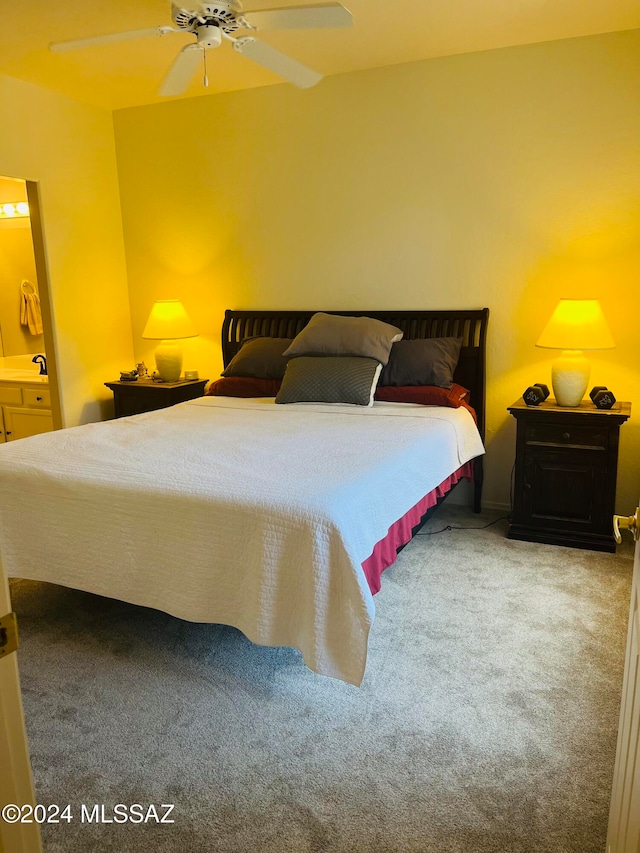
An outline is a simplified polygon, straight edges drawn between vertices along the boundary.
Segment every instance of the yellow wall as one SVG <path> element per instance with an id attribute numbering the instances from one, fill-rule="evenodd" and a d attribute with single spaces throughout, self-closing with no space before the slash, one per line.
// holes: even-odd
<path id="1" fill-rule="evenodd" d="M 118 371 L 134 364 L 111 113 L 81 104 L 29 84 L 0 75 L 0 113 L 3 122 L 0 137 L 0 175 L 37 181 L 44 226 L 45 244 L 55 323 L 55 346 L 64 425 L 69 426 L 98 419 L 109 410 L 111 394 L 102 384 L 118 376 Z"/>
<path id="2" fill-rule="evenodd" d="M 136 357 L 152 361 L 153 344 L 139 337 L 154 298 L 181 297 L 202 335 L 188 344 L 185 364 L 212 378 L 220 371 L 219 332 L 223 308 L 393 308 L 490 307 L 486 501 L 506 505 L 514 447 L 514 423 L 505 410 L 532 381 L 549 381 L 553 351 L 535 349 L 534 343 L 559 297 L 599 297 L 617 343 L 616 350 L 593 354 L 592 384 L 606 384 L 622 399 L 636 401 L 635 419 L 622 428 L 618 510 L 631 511 L 640 493 L 640 374 L 637 367 L 638 324 L 630 321 L 638 282 L 640 169 L 640 30 L 439 59 L 329 78 L 304 93 L 286 85 L 119 111 L 114 120 Z"/>

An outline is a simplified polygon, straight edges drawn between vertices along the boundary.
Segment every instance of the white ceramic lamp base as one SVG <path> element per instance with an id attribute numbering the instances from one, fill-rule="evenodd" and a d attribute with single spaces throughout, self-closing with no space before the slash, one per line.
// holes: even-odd
<path id="1" fill-rule="evenodd" d="M 580 350 L 565 350 L 552 364 L 552 384 L 557 405 L 565 407 L 578 407 L 585 395 L 591 371 L 590 363 Z"/>
<path id="2" fill-rule="evenodd" d="M 155 360 L 158 373 L 165 382 L 175 382 L 179 381 L 182 369 L 183 353 L 181 344 L 174 341 L 164 340 L 157 347 L 155 351 Z"/>

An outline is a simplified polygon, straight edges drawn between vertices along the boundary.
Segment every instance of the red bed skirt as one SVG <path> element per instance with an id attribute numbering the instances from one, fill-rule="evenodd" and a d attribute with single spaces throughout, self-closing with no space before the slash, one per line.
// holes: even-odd
<path id="1" fill-rule="evenodd" d="M 386 536 L 376 544 L 371 555 L 361 564 L 371 591 L 374 595 L 381 589 L 381 576 L 384 570 L 396 560 L 397 550 L 412 539 L 412 530 L 420 521 L 427 511 L 451 490 L 456 483 L 465 478 L 471 481 L 473 477 L 473 461 L 472 459 L 448 477 L 439 485 L 422 499 L 403 516 L 391 526 Z"/>

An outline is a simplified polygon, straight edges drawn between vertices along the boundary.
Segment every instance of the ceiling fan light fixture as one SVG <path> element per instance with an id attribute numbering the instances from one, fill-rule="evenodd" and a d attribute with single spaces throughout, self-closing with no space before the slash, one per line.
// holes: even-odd
<path id="1" fill-rule="evenodd" d="M 204 49 L 220 47 L 222 40 L 222 33 L 220 27 L 214 24 L 204 24 L 196 27 L 197 42 L 198 46 Z"/>

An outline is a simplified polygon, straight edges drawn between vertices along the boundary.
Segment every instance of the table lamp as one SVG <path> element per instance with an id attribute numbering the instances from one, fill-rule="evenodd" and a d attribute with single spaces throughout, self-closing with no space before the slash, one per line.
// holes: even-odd
<path id="1" fill-rule="evenodd" d="M 552 364 L 552 384 L 557 405 L 565 407 L 578 407 L 584 396 L 589 380 L 591 367 L 589 361 L 583 354 L 582 350 L 614 348 L 615 344 L 598 300 L 594 299 L 561 299 L 539 338 L 535 346 L 564 350 Z"/>
<path id="2" fill-rule="evenodd" d="M 166 382 L 177 382 L 181 375 L 183 354 L 181 345 L 178 340 L 198 335 L 180 300 L 156 300 L 153 306 L 142 335 L 143 339 L 161 340 L 155 351 L 156 366 L 159 376 Z"/>

